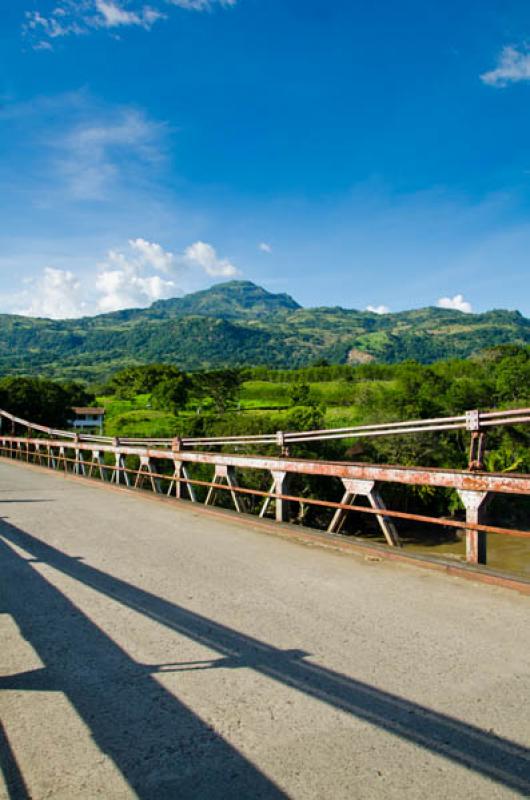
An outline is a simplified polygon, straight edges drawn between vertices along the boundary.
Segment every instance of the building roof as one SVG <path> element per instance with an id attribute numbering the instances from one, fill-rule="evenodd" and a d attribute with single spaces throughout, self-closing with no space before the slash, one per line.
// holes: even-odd
<path id="1" fill-rule="evenodd" d="M 105 414 L 105 409 L 102 407 L 73 407 L 72 411 L 74 411 L 76 415 L 96 415 L 101 416 Z"/>

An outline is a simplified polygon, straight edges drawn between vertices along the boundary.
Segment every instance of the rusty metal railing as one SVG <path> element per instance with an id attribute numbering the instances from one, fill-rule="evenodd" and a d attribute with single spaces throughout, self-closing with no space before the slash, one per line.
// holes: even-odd
<path id="1" fill-rule="evenodd" d="M 162 447 L 173 448 L 177 439 L 181 448 L 193 449 L 199 447 L 238 446 L 265 446 L 276 445 L 284 451 L 289 445 L 330 440 L 362 438 L 415 434 L 434 432 L 469 431 L 472 436 L 472 446 L 470 458 L 473 466 L 480 468 L 484 434 L 489 428 L 530 423 L 530 408 L 520 408 L 497 411 L 470 410 L 460 415 L 444 417 L 316 430 L 286 432 L 280 431 L 268 434 L 209 437 L 175 437 L 169 438 L 113 437 L 77 433 L 49 427 L 28 421 L 0 409 L 0 421 L 5 420 L 11 423 L 11 432 L 15 433 L 16 424 L 30 432 L 40 432 L 51 438 L 56 437 L 90 443 L 113 444 L 117 441 L 126 446 Z"/>
<path id="2" fill-rule="evenodd" d="M 260 500 L 259 516 L 263 518 L 274 503 L 276 521 L 281 522 L 289 520 L 289 503 L 330 509 L 334 513 L 326 529 L 332 534 L 340 533 L 347 514 L 353 511 L 374 516 L 389 547 L 401 547 L 401 540 L 393 520 L 420 522 L 444 527 L 465 529 L 467 562 L 486 565 L 487 557 L 487 534 L 512 536 L 530 539 L 530 531 L 486 524 L 485 515 L 487 504 L 493 494 L 530 496 L 530 476 L 503 473 L 347 462 L 183 450 L 179 441 L 174 440 L 172 449 L 132 445 L 119 440 L 111 444 L 105 441 L 87 442 L 78 437 L 73 439 L 52 438 L 48 429 L 49 439 L 0 435 L 0 455 L 89 478 L 98 476 L 101 480 L 141 489 L 146 483 L 152 492 L 198 502 L 197 487 L 206 490 L 205 505 L 213 504 L 219 491 L 228 492 L 237 513 L 245 513 L 244 498 L 253 496 Z M 458 493 L 466 512 L 466 521 L 415 514 L 386 507 L 380 488 L 390 484 L 449 488 Z M 295 475 L 314 476 L 340 481 L 343 489 L 342 500 L 334 501 L 296 495 L 289 492 L 289 482 Z M 270 488 L 266 490 L 241 485 L 247 471 L 269 472 Z M 209 481 L 190 476 L 189 467 L 200 464 L 208 466 L 214 474 Z M 357 497 L 364 498 L 367 506 L 355 502 Z M 134 457 L 137 466 L 131 466 L 130 457 Z"/>

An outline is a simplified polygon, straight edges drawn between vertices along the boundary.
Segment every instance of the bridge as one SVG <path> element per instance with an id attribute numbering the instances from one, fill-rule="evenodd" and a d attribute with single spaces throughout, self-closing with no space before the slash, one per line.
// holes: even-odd
<path id="1" fill-rule="evenodd" d="M 115 798 L 425 798 L 510 798 L 530 795 L 530 723 L 526 699 L 530 696 L 530 634 L 528 624 L 528 583 L 475 564 L 453 564 L 408 556 L 392 523 L 398 512 L 385 508 L 378 488 L 386 480 L 402 480 L 409 485 L 452 485 L 464 492 L 529 493 L 528 477 L 487 473 L 480 470 L 449 471 L 303 460 L 288 454 L 260 456 L 215 452 L 176 441 L 155 443 L 91 441 L 35 428 L 1 433 L 0 488 L 0 626 L 1 798 Z M 356 507 L 350 497 L 341 502 L 322 500 L 330 509 L 332 532 L 312 531 L 285 522 L 287 506 L 302 499 L 284 492 L 286 477 L 301 473 L 323 475 L 342 484 L 346 495 L 361 494 L 368 504 L 358 508 L 382 521 L 383 545 L 363 544 L 337 534 L 343 514 Z M 272 484 L 267 492 L 241 485 L 242 468 L 271 472 Z M 467 515 L 468 536 L 495 536 L 506 530 L 474 521 Z M 213 507 L 214 492 L 223 492 L 234 502 L 234 511 Z M 254 515 L 239 500 L 255 496 L 261 501 Z M 195 463 L 213 471 L 212 478 L 192 476 Z"/>

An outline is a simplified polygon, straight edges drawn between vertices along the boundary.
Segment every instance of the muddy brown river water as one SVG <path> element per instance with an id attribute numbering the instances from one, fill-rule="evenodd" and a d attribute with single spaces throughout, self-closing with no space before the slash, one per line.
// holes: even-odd
<path id="1" fill-rule="evenodd" d="M 530 579 L 530 540 L 493 534 L 489 534 L 487 544 L 487 565 L 492 569 L 515 574 Z M 443 543 L 433 545 L 405 544 L 406 551 L 430 556 L 436 556 L 465 561 L 465 540 L 460 541 Z"/>

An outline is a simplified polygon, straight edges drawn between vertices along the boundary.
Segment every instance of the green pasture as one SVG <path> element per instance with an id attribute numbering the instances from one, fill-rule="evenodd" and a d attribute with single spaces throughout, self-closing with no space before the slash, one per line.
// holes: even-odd
<path id="1" fill-rule="evenodd" d="M 168 412 L 152 409 L 149 394 L 140 394 L 131 399 L 120 399 L 110 395 L 97 397 L 97 402 L 105 408 L 105 434 L 113 436 L 168 437 L 187 432 L 199 409 L 200 413 L 209 414 L 211 403 L 207 397 L 200 402 L 190 397 L 185 408 L 174 414 Z M 289 413 L 293 408 L 289 393 L 292 384 L 285 382 L 271 382 L 260 379 L 243 382 L 237 406 L 231 413 L 232 426 L 259 432 L 260 427 L 287 430 L 289 426 Z M 320 407 L 324 414 L 325 427 L 344 427 L 360 423 L 363 418 L 362 408 L 357 405 L 358 401 L 364 404 L 363 388 L 366 384 L 337 380 L 309 383 L 312 401 Z M 372 381 L 369 385 L 371 394 L 383 391 L 387 381 Z"/>

